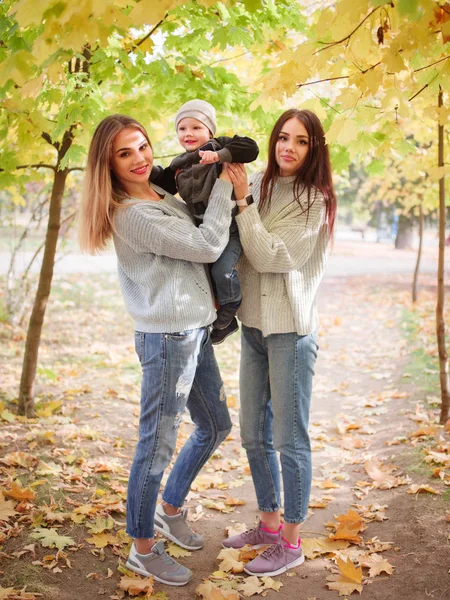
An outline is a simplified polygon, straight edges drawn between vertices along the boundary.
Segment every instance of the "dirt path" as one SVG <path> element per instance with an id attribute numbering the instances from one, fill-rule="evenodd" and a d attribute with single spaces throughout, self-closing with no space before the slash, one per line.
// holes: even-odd
<path id="1" fill-rule="evenodd" d="M 410 277 L 373 275 L 369 277 L 328 277 L 321 289 L 319 303 L 321 316 L 320 349 L 315 381 L 311 419 L 314 473 L 312 505 L 329 504 L 326 508 L 313 508 L 301 535 L 310 553 L 312 541 L 336 531 L 326 525 L 355 508 L 363 518 L 366 529 L 357 531 L 363 540 L 342 550 L 357 563 L 363 553 L 377 551 L 394 569 L 370 578 L 365 567 L 362 594 L 366 600 L 417 600 L 450 598 L 449 491 L 445 479 L 430 480 L 431 465 L 425 465 L 423 447 L 442 444 L 448 454 L 449 434 L 438 428 L 431 433 L 436 412 L 409 372 L 411 347 L 400 324 Z M 7 490 L 18 477 L 24 487 L 35 485 L 36 497 L 34 502 L 15 504 L 20 513 L 0 529 L 1 586 L 40 592 L 45 600 L 70 600 L 124 597 L 116 590 L 121 575 L 116 569 L 126 554 L 126 540 L 121 532 L 124 523 L 123 504 L 127 474 L 137 433 L 139 374 L 131 345 L 130 322 L 116 317 L 121 303 L 114 278 L 90 293 L 87 278 L 81 287 L 76 278 L 60 281 L 51 306 L 52 315 L 42 347 L 40 390 L 44 404 L 61 398 L 62 409 L 36 423 L 2 422 L 1 456 L 7 457 L 0 469 L 0 487 Z M 193 582 L 180 590 L 156 584 L 157 599 L 193 600 L 197 586 L 219 568 L 218 556 L 226 528 L 239 522 L 251 527 L 258 516 L 249 471 L 239 444 L 237 360 L 240 344 L 236 336 L 218 349 L 218 358 L 226 386 L 235 427 L 229 439 L 224 443 L 196 482 L 188 500 L 197 530 L 205 537 L 205 548 L 180 560 L 196 573 Z M 331 600 L 339 595 L 325 586 L 334 563 L 324 555 L 311 559 L 288 575 L 276 579 L 283 584 L 279 591 L 268 590 L 266 599 Z M 32 541 L 28 535 L 37 527 L 56 527 L 60 533 L 71 536 L 76 544 L 67 551 L 71 567 L 61 554 L 53 567 L 47 557 L 57 553 L 36 544 L 34 557 L 30 552 L 17 556 Z M 1 394 L 7 406 L 14 393 L 20 368 L 19 331 L 6 331 L 0 340 L 8 362 Z M 111 513 L 116 521 L 111 531 L 118 540 L 101 549 L 85 541 L 91 534 L 86 528 L 87 524 Z M 227 513 L 206 507 L 227 500 L 227 495 L 246 502 Z M 39 458 L 47 467 L 32 462 L 27 466 L 11 463 L 11 453 L 22 452 Z M 78 510 L 85 520 L 56 519 L 43 508 L 46 503 L 55 512 Z M 430 484 L 441 494 L 408 494 L 412 484 Z M 190 426 L 186 423 L 180 434 L 186 437 Z M 425 435 L 409 436 L 422 427 Z M 96 311 L 101 298 L 106 302 Z"/>

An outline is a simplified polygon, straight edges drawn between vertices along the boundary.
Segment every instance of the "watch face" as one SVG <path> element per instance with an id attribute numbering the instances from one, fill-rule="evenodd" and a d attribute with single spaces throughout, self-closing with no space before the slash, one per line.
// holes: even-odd
<path id="1" fill-rule="evenodd" d="M 252 194 L 248 194 L 250 195 L 246 196 L 247 205 L 250 205 L 254 203 L 254 200 Z"/>

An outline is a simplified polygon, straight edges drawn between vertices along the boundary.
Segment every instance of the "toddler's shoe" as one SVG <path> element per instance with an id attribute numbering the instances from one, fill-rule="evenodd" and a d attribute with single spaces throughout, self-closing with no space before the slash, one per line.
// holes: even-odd
<path id="1" fill-rule="evenodd" d="M 223 547 L 230 548 L 239 549 L 247 545 L 249 545 L 256 549 L 269 545 L 271 545 L 277 542 L 279 537 L 279 533 L 282 529 L 282 525 L 280 525 L 278 532 L 271 532 L 261 520 L 256 527 L 243 533 L 232 536 L 222 542 Z"/>
<path id="2" fill-rule="evenodd" d="M 210 336 L 212 345 L 216 345 L 221 344 L 225 339 L 237 331 L 238 331 L 239 327 L 238 323 L 236 318 L 233 318 L 227 327 L 223 329 L 219 329 L 213 328 Z"/>
<path id="3" fill-rule="evenodd" d="M 178 515 L 172 516 L 166 514 L 162 504 L 158 504 L 156 508 L 154 519 L 154 530 L 180 546 L 188 550 L 197 550 L 203 548 L 203 540 L 200 535 L 191 530 L 187 522 L 187 510 L 185 507 Z"/>
<path id="4" fill-rule="evenodd" d="M 149 554 L 139 554 L 136 549 L 133 542 L 126 565 L 130 569 L 139 574 L 148 577 L 153 576 L 156 581 L 174 586 L 181 586 L 187 584 L 192 577 L 192 572 L 169 556 L 164 549 L 164 542 L 161 540 L 155 544 Z"/>
<path id="5" fill-rule="evenodd" d="M 218 308 L 216 320 L 213 323 L 213 327 L 220 330 L 225 329 L 232 321 L 237 311 L 241 304 L 242 300 L 239 301 L 222 305 Z"/>
<path id="6" fill-rule="evenodd" d="M 301 541 L 299 538 L 297 547 L 293 546 L 283 538 L 270 546 L 260 555 L 245 565 L 244 570 L 248 575 L 265 576 L 274 576 L 279 575 L 291 568 L 301 565 L 304 561 L 304 557 L 301 546 Z"/>

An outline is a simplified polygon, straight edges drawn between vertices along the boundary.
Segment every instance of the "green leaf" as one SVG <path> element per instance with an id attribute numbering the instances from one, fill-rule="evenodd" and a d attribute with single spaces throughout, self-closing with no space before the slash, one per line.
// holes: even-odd
<path id="1" fill-rule="evenodd" d="M 71 537 L 59 535 L 57 531 L 54 529 L 38 528 L 35 532 L 30 534 L 30 538 L 31 537 L 41 543 L 42 546 L 46 547 L 62 549 L 68 546 L 75 545 L 75 541 Z"/>

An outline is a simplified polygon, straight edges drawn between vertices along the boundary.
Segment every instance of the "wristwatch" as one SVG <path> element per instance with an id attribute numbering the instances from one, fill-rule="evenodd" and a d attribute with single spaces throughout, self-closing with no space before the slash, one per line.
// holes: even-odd
<path id="1" fill-rule="evenodd" d="M 244 198 L 240 200 L 236 200 L 236 205 L 242 207 L 248 206 L 254 203 L 254 201 L 253 197 L 251 193 L 248 193 Z"/>

